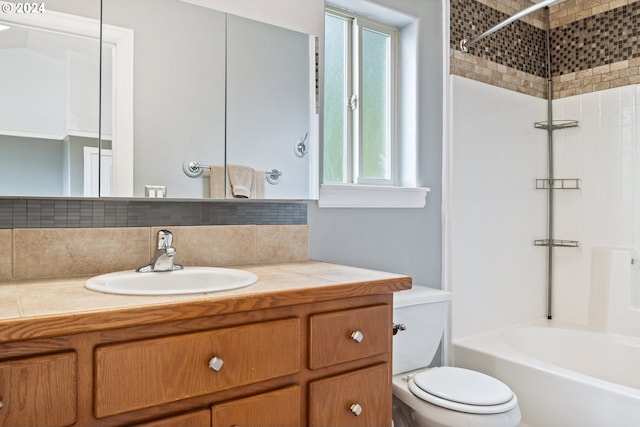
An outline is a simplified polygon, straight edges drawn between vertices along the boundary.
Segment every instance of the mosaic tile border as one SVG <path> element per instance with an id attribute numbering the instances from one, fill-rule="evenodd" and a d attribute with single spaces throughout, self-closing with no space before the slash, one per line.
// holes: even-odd
<path id="1" fill-rule="evenodd" d="M 0 229 L 23 228 L 84 228 L 171 226 L 222 225 L 243 225 L 247 224 L 274 225 L 307 224 L 307 204 L 303 202 L 210 202 L 188 201 L 110 200 L 48 199 L 28 198 L 24 199 L 0 198 Z"/>
<path id="2" fill-rule="evenodd" d="M 520 20 L 499 31 L 470 48 L 469 54 L 526 73 L 543 78 L 547 77 L 546 60 L 546 31 Z M 462 38 L 475 36 L 508 18 L 509 15 L 475 0 L 450 0 L 450 48 L 460 52 L 459 42 Z"/>
<path id="3" fill-rule="evenodd" d="M 640 57 L 640 2 L 634 2 L 554 28 L 551 32 L 552 75 L 557 76 L 595 68 Z"/>
<path id="4" fill-rule="evenodd" d="M 639 0 L 564 0 L 563 2 L 550 6 L 550 25 L 551 29 L 564 25 L 623 6 L 634 3 Z"/>
<path id="5" fill-rule="evenodd" d="M 553 95 L 555 99 L 640 83 L 640 0 L 566 0 L 550 8 L 552 57 Z M 546 98 L 546 76 L 533 75 L 519 67 L 507 66 L 498 61 L 498 57 L 462 53 L 455 44 L 459 42 L 461 25 L 469 27 L 470 21 L 453 17 L 457 10 L 452 7 L 450 73 L 541 98 Z M 523 8 L 522 0 L 452 0 L 452 4 L 462 5 L 467 15 L 492 7 L 508 16 Z M 527 20 L 544 35 L 538 21 Z M 508 48 L 503 55 L 508 57 L 513 51 Z M 496 37 L 507 29 L 503 29 L 490 37 Z"/>

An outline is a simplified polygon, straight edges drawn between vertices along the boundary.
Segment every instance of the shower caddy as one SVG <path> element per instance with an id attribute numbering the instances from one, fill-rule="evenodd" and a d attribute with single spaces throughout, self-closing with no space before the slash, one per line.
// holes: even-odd
<path id="1" fill-rule="evenodd" d="M 548 177 L 543 179 L 536 179 L 536 189 L 548 190 L 548 219 L 547 238 L 535 240 L 534 243 L 537 246 L 543 246 L 547 247 L 547 319 L 552 319 L 553 262 L 553 251 L 554 247 L 579 247 L 579 241 L 559 239 L 554 238 L 554 192 L 557 190 L 580 190 L 580 179 L 574 178 L 555 178 L 554 173 L 554 153 L 553 132 L 556 130 L 578 127 L 579 122 L 575 120 L 564 120 L 554 121 L 552 118 L 552 87 L 551 78 L 548 79 L 548 114 L 549 120 L 545 122 L 538 122 L 534 123 L 535 128 L 542 129 L 547 131 L 548 146 Z"/>

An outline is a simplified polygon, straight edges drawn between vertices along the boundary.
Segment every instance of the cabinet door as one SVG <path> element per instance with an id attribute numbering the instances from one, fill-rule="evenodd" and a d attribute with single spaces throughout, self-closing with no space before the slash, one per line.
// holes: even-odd
<path id="1" fill-rule="evenodd" d="M 75 352 L 64 353 L 0 362 L 0 401 L 3 405 L 0 409 L 0 426 L 17 427 L 37 426 L 42 427 L 55 427 L 68 426 L 75 423 L 77 410 L 77 357 Z"/>
<path id="2" fill-rule="evenodd" d="M 201 332 L 102 346 L 95 351 L 95 416 L 99 418 L 250 384 L 295 373 L 300 370 L 300 321 L 297 317 Z"/>
<path id="3" fill-rule="evenodd" d="M 391 425 L 391 415 L 392 395 L 389 370 L 388 364 L 383 364 L 312 382 L 309 386 L 309 427 L 327 427 L 331 426 L 342 427 L 387 427 Z"/>
<path id="4" fill-rule="evenodd" d="M 310 348 L 309 365 L 311 369 L 316 369 L 363 358 L 391 351 L 391 310 L 389 304 L 372 306 L 314 315 L 310 316 Z"/>
<path id="5" fill-rule="evenodd" d="M 243 427 L 298 427 L 302 425 L 301 418 L 300 386 L 292 386 L 285 388 L 254 396 L 223 403 L 212 406 L 212 427 L 228 427 L 232 426 Z"/>
<path id="6" fill-rule="evenodd" d="M 141 424 L 134 425 L 136 427 L 211 427 L 211 412 L 207 409 L 203 409 L 198 411 L 197 411 L 170 417 Z"/>

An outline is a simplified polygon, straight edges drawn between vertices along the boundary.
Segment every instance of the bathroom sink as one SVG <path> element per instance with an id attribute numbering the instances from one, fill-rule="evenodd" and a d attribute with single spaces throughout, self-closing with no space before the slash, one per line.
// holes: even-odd
<path id="1" fill-rule="evenodd" d="M 140 273 L 132 270 L 110 273 L 93 277 L 85 282 L 85 287 L 91 290 L 114 294 L 135 295 L 164 295 L 183 294 L 204 293 L 235 289 L 248 286 L 257 282 L 258 278 L 255 274 L 242 270 L 212 267 L 186 267 L 182 270 L 163 272 L 152 272 Z"/>

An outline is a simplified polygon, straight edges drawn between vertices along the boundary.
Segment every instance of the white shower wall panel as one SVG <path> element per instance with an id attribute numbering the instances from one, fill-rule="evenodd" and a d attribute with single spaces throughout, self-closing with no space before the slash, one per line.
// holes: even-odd
<path id="1" fill-rule="evenodd" d="M 555 318 L 581 324 L 587 324 L 589 292 L 591 277 L 592 249 L 598 247 L 630 248 L 638 251 L 640 245 L 640 85 L 633 85 L 555 100 L 554 111 L 556 119 L 572 119 L 580 121 L 580 127 L 556 132 L 556 177 L 581 178 L 581 190 L 558 192 L 556 199 L 556 236 L 580 241 L 580 249 L 567 248 L 556 251 L 554 296 L 555 302 Z"/>
<path id="2" fill-rule="evenodd" d="M 451 105 L 449 174 L 447 248 L 450 274 L 447 285 L 453 293 L 452 312 L 452 338 L 458 338 L 538 318 L 544 313 L 546 289 L 546 250 L 533 245 L 534 240 L 546 237 L 546 191 L 535 190 L 535 179 L 546 177 L 546 132 L 534 128 L 534 122 L 546 120 L 546 101 L 461 77 L 451 75 Z"/>

